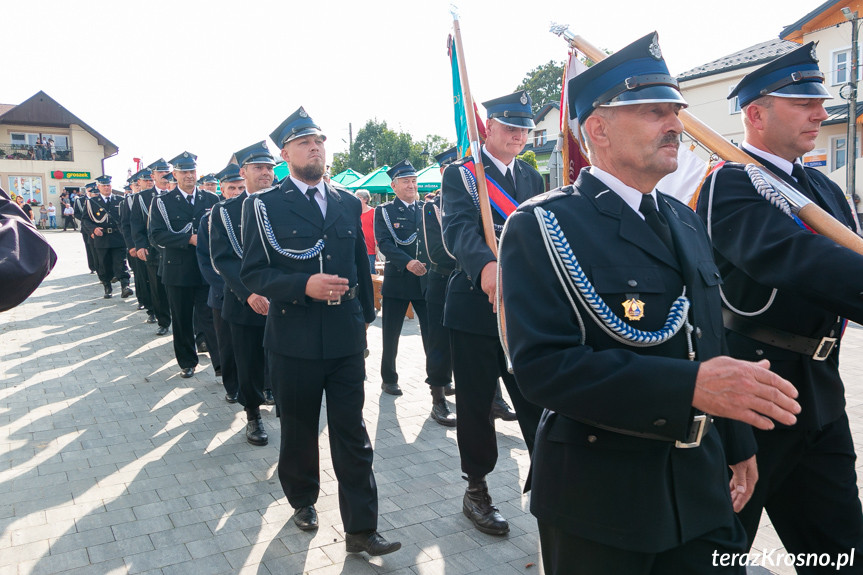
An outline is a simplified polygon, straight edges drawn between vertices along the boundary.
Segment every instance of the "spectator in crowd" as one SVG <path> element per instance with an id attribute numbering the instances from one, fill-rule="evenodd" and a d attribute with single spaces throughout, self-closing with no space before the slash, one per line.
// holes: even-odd
<path id="1" fill-rule="evenodd" d="M 48 140 L 48 148 L 47 152 L 49 157 L 52 161 L 56 159 L 55 154 L 55 149 L 56 151 L 54 140 L 50 138 Z"/>
<path id="2" fill-rule="evenodd" d="M 41 137 L 38 137 L 36 141 L 35 151 L 36 155 L 36 160 L 44 160 L 44 150 Z"/>
<path id="3" fill-rule="evenodd" d="M 77 230 L 77 223 L 75 220 L 74 213 L 73 200 L 69 198 L 65 191 L 61 196 L 61 207 L 63 212 L 64 222 L 64 226 L 63 231 L 65 232 L 71 224 L 72 230 Z"/>
<path id="4" fill-rule="evenodd" d="M 39 209 L 39 215 L 40 215 L 38 223 L 38 227 L 41 229 L 47 229 L 48 219 L 48 212 L 47 207 L 43 204 Z"/>
<path id="5" fill-rule="evenodd" d="M 25 213 L 29 218 L 32 223 L 35 219 L 32 209 L 29 204 L 24 201 L 24 197 L 20 195 L 16 196 L 16 201 L 18 205 Z"/>
<path id="6" fill-rule="evenodd" d="M 356 192 L 356 196 L 362 203 L 362 208 L 361 219 L 363 231 L 370 263 L 371 274 L 378 274 L 375 268 L 376 256 L 376 244 L 374 232 L 374 209 L 369 206 L 370 196 L 368 191 L 361 189 Z"/>
<path id="7" fill-rule="evenodd" d="M 47 210 L 48 222 L 50 229 L 57 229 L 56 218 L 56 207 L 52 204 L 48 204 Z"/>

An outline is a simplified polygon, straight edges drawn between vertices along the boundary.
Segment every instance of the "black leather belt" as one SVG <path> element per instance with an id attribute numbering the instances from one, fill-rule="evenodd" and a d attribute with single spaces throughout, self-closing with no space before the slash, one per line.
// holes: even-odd
<path id="1" fill-rule="evenodd" d="M 330 300 L 311 298 L 310 299 L 312 302 L 325 303 L 328 305 L 339 305 L 343 302 L 349 301 L 357 298 L 358 286 L 355 286 L 351 288 L 337 300 Z"/>
<path id="2" fill-rule="evenodd" d="M 114 228 L 104 228 L 106 233 L 110 234 L 113 233 Z"/>
<path id="3" fill-rule="evenodd" d="M 428 268 L 432 271 L 441 275 L 448 276 L 452 273 L 453 269 L 438 265 L 434 263 L 430 263 L 430 267 Z"/>
<path id="4" fill-rule="evenodd" d="M 823 337 L 818 339 L 795 334 L 762 324 L 746 317 L 738 315 L 724 307 L 722 311 L 724 327 L 745 337 L 782 349 L 788 350 L 811 357 L 814 361 L 825 361 L 839 342 L 837 337 Z M 839 328 L 834 328 L 833 334 Z"/>
<path id="5" fill-rule="evenodd" d="M 694 416 L 684 441 L 670 439 L 667 437 L 651 433 L 634 431 L 609 427 L 592 422 L 584 421 L 588 424 L 598 428 L 626 435 L 647 439 L 674 443 L 675 448 L 685 449 L 698 447 L 712 426 L 713 418 L 708 414 L 697 412 Z"/>

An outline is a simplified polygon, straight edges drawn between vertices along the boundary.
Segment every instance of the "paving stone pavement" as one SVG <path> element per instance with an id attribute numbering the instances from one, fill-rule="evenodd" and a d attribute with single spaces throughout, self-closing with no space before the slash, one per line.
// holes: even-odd
<path id="1" fill-rule="evenodd" d="M 169 336 L 157 337 L 133 298 L 104 300 L 97 278 L 87 273 L 80 233 L 53 231 L 45 234 L 59 255 L 59 264 L 34 295 L 19 307 L 0 315 L 0 522 L 0 575 L 41 573 L 92 574 L 337 574 L 455 575 L 465 573 L 542 574 L 536 522 L 528 512 L 528 497 L 521 494 L 528 467 L 528 454 L 516 423 L 497 422 L 499 462 L 489 481 L 492 496 L 512 527 L 507 537 L 480 534 L 461 513 L 462 481 L 454 432 L 429 420 L 430 398 L 424 379 L 422 347 L 416 320 L 405 321 L 398 362 L 404 397 L 394 398 L 379 391 L 380 325 L 369 329 L 365 417 L 374 448 L 380 510 L 379 531 L 404 545 L 399 552 L 380 558 L 346 554 L 324 412 L 321 416 L 321 495 L 317 505 L 321 526 L 316 533 L 300 532 L 289 519 L 292 513 L 276 477 L 280 426 L 272 408 L 263 408 L 271 443 L 265 447 L 251 447 L 244 439 L 245 418 L 240 407 L 224 402 L 224 391 L 204 354 L 195 378 L 180 379 Z M 852 325 L 843 345 L 842 360 L 855 445 L 863 440 L 863 331 Z M 766 518 L 755 547 L 781 547 Z M 755 567 L 750 574 L 769 572 Z"/>

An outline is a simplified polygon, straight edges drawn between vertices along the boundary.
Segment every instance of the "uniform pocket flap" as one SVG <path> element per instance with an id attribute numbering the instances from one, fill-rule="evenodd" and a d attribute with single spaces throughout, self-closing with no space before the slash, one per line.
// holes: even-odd
<path id="1" fill-rule="evenodd" d="M 666 289 L 659 268 L 655 266 L 591 266 L 591 272 L 592 276 L 591 281 L 597 292 L 604 293 L 664 293 Z"/>
<path id="2" fill-rule="evenodd" d="M 698 263 L 698 268 L 706 284 L 710 286 L 721 285 L 723 281 L 720 273 L 716 265 L 713 261 L 702 261 Z"/>

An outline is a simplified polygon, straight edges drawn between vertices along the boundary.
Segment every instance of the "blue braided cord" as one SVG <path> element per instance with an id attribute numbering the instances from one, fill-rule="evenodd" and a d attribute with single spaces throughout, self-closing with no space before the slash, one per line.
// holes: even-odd
<path id="1" fill-rule="evenodd" d="M 667 341 L 676 334 L 685 323 L 690 301 L 683 295 L 679 296 L 671 306 L 665 325 L 661 330 L 653 332 L 640 331 L 627 324 L 612 312 L 605 302 L 601 299 L 584 273 L 575 256 L 553 213 L 537 208 L 541 214 L 547 231 L 555 248 L 584 301 L 607 328 L 617 336 L 627 341 L 643 345 L 656 345 Z"/>
<path id="2" fill-rule="evenodd" d="M 221 215 L 223 223 L 226 229 L 230 243 L 236 255 L 241 259 L 243 255 L 243 250 L 237 238 L 233 227 L 232 222 L 227 210 L 222 206 L 219 211 Z"/>
<path id="3" fill-rule="evenodd" d="M 418 232 L 414 232 L 407 240 L 401 240 L 396 234 L 393 228 L 386 209 L 382 206 L 381 208 L 386 225 L 395 242 L 399 245 L 403 245 L 404 246 L 412 244 L 417 238 Z"/>
<path id="4" fill-rule="evenodd" d="M 472 172 L 464 166 L 460 166 L 460 170 L 462 174 L 463 180 L 466 185 L 467 190 L 478 212 L 481 212 L 477 187 L 476 180 Z M 503 230 L 503 225 L 493 224 L 494 230 L 499 233 Z"/>
<path id="5" fill-rule="evenodd" d="M 292 250 L 282 248 L 278 243 L 268 218 L 265 204 L 259 198 L 255 198 L 255 207 L 261 217 L 260 220 L 264 227 L 264 235 L 274 251 L 286 257 L 296 260 L 308 260 L 320 255 L 325 245 L 324 239 L 319 239 L 315 245 L 311 248 L 306 250 Z"/>

